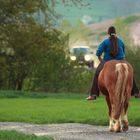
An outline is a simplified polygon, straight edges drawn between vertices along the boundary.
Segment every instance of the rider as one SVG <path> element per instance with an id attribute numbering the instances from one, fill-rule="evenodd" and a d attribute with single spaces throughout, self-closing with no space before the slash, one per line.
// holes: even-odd
<path id="1" fill-rule="evenodd" d="M 90 95 L 85 99 L 90 100 L 96 100 L 96 97 L 99 96 L 98 79 L 99 74 L 103 67 L 106 61 L 113 60 L 124 60 L 125 58 L 125 49 L 123 41 L 118 37 L 116 35 L 116 30 L 114 26 L 112 26 L 108 28 L 108 33 L 109 37 L 102 42 L 99 46 L 96 52 L 96 56 L 97 55 L 100 62 L 100 64 L 98 66 L 94 76 L 92 86 L 90 90 Z M 133 86 L 131 95 L 135 96 L 136 98 L 140 98 L 140 93 L 136 85 L 134 78 L 133 79 Z M 101 56 L 103 52 L 104 53 L 103 60 Z"/>

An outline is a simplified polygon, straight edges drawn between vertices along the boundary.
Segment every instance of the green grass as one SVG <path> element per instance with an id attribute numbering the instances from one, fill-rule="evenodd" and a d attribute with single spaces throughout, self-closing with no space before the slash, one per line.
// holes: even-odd
<path id="1" fill-rule="evenodd" d="M 0 140 L 53 140 L 53 138 L 49 137 L 38 137 L 34 135 L 29 135 L 14 131 L 0 131 Z"/>
<path id="2" fill-rule="evenodd" d="M 98 98 L 96 101 L 86 101 L 85 99 L 86 95 L 70 94 L 47 94 L 49 95 L 43 98 L 25 98 L 21 97 L 19 98 L 0 98 L 0 121 L 5 122 L 26 122 L 42 124 L 47 123 L 47 124 L 54 123 L 83 123 L 101 125 L 107 125 L 108 123 L 108 111 L 106 103 L 103 97 Z M 130 102 L 129 111 L 129 121 L 131 125 L 140 126 L 140 101 L 137 99 L 132 98 Z"/>
<path id="3" fill-rule="evenodd" d="M 43 99 L 25 99 L 19 98 L 21 99 L 1 99 L 0 102 L 0 106 L 3 108 L 0 108 L 0 121 L 14 121 L 23 122 L 42 123 L 40 124 L 47 123 L 61 123 L 72 122 L 87 123 L 91 123 L 96 124 L 100 123 L 104 124 L 104 116 L 108 117 L 107 116 L 107 112 L 106 111 L 102 112 L 102 110 L 100 113 L 100 109 L 103 110 L 107 110 L 103 108 L 105 108 L 106 107 L 101 104 L 101 100 L 99 100 L 93 104 L 93 103 L 85 101 L 83 97 L 83 99 L 57 99 L 53 98 Z M 101 116 L 102 113 L 103 116 Z M 101 117 L 99 117 L 100 114 Z"/>
<path id="4" fill-rule="evenodd" d="M 140 16 L 129 16 L 125 18 L 124 21 L 126 24 L 130 24 L 136 22 L 136 21 L 140 21 Z"/>
<path id="5" fill-rule="evenodd" d="M 1 90 L 0 93 L 0 98 L 38 98 L 36 99 L 41 98 L 58 98 L 56 99 L 61 98 L 82 98 L 83 95 L 79 94 L 67 93 L 60 93 L 62 94 L 56 93 L 52 93 L 40 92 L 36 92 L 20 91 L 9 91 Z"/>

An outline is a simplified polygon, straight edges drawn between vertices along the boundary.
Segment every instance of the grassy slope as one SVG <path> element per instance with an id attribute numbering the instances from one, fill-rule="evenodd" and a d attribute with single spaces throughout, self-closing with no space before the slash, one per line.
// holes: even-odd
<path id="1" fill-rule="evenodd" d="M 137 15 L 134 15 L 123 17 L 118 18 L 110 20 L 108 20 L 101 22 L 90 25 L 88 28 L 90 30 L 95 34 L 92 34 L 96 36 L 95 40 L 97 37 L 98 36 L 102 36 L 102 38 L 106 37 L 107 35 L 106 33 L 109 26 L 111 26 L 115 24 L 116 27 L 116 23 L 119 19 L 121 22 L 120 24 L 119 22 L 120 26 L 124 28 L 123 26 L 127 27 L 128 29 L 130 25 L 135 23 L 139 21 L 140 21 L 140 14 L 135 14 Z M 117 33 L 119 29 L 118 28 L 119 28 L 121 27 L 117 27 L 117 29 Z M 123 22 L 123 25 L 121 25 L 122 24 Z"/>
<path id="2" fill-rule="evenodd" d="M 39 123 L 43 124 L 46 123 L 68 123 L 66 122 L 84 123 L 102 125 L 106 125 L 108 124 L 108 120 L 107 107 L 105 101 L 103 97 L 101 97 L 97 100 L 94 102 L 89 102 L 85 100 L 86 96 L 82 95 L 71 95 L 71 96 L 62 94 L 58 94 L 56 95 L 49 95 L 48 97 L 40 99 L 30 98 L 22 98 L 4 99 L 0 99 L 0 121 L 24 122 Z M 140 104 L 139 100 L 134 99 L 132 98 L 130 103 L 129 112 L 129 121 L 131 125 L 136 125 L 140 126 L 140 112 L 139 108 Z"/>

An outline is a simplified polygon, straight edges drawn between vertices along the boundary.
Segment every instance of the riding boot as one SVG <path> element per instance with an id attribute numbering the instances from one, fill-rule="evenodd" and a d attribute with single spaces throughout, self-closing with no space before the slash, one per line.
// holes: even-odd
<path id="1" fill-rule="evenodd" d="M 105 63 L 105 61 L 102 61 L 98 66 L 94 75 L 94 76 L 91 88 L 89 92 L 90 92 L 90 93 L 89 97 L 85 98 L 88 100 L 95 100 L 98 95 L 99 97 L 99 93 L 98 82 L 98 77 L 101 71 L 102 70 Z"/>
<path id="2" fill-rule="evenodd" d="M 131 93 L 131 95 L 135 97 L 136 98 L 140 98 L 140 92 L 137 86 L 134 78 L 133 79 L 133 85 Z"/>

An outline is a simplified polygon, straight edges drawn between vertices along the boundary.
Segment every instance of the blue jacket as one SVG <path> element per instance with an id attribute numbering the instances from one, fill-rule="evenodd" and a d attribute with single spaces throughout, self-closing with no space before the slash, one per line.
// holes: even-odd
<path id="1" fill-rule="evenodd" d="M 111 47 L 109 46 L 111 46 L 111 42 L 110 42 L 109 38 L 108 38 L 104 40 L 99 46 L 96 52 L 97 57 L 98 56 L 101 56 L 104 51 L 104 53 L 103 60 L 107 61 L 115 59 L 116 60 L 123 60 L 125 57 L 125 50 L 123 41 L 119 38 L 118 39 L 118 54 L 114 57 L 113 58 L 110 54 Z"/>

